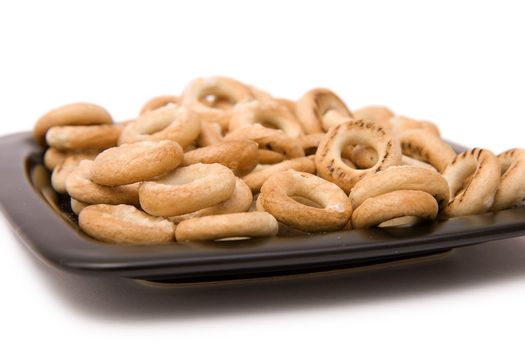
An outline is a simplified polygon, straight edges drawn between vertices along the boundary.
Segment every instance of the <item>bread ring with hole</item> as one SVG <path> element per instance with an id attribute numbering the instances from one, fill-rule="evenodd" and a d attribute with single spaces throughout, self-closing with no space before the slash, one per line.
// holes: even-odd
<path id="1" fill-rule="evenodd" d="M 59 107 L 48 112 L 37 121 L 33 129 L 33 139 L 42 146 L 46 145 L 45 135 L 49 129 L 55 126 L 93 125 L 106 124 L 112 124 L 113 122 L 112 118 L 108 111 L 97 105 L 89 103 L 75 103 Z"/>
<path id="2" fill-rule="evenodd" d="M 122 126 L 117 124 L 111 125 L 101 125 L 79 126 L 56 126 L 49 129 L 46 134 L 46 143 L 59 150 L 71 150 L 75 151 L 87 149 L 94 149 L 103 150 L 117 145 L 119 137 L 122 131 Z"/>
<path id="3" fill-rule="evenodd" d="M 97 153 L 79 153 L 77 154 L 67 155 L 64 161 L 56 166 L 53 170 L 51 176 L 51 183 L 54 190 L 59 193 L 66 193 L 66 181 L 68 177 L 73 171 L 79 165 L 82 160 L 91 160 L 96 157 Z"/>
<path id="4" fill-rule="evenodd" d="M 141 109 L 139 115 L 140 116 L 144 114 L 149 111 L 157 109 L 161 107 L 163 107 L 169 104 L 177 105 L 181 102 L 178 96 L 170 95 L 160 95 L 162 96 L 158 96 L 154 97 L 146 102 Z"/>
<path id="5" fill-rule="evenodd" d="M 249 212 L 245 213 L 235 213 L 209 216 L 194 218 L 184 221 L 177 225 L 175 232 L 176 241 L 203 241 L 247 237 L 253 238 L 262 237 L 271 237 L 277 235 L 279 227 L 277 222 L 273 216 L 265 212 Z"/>
<path id="6" fill-rule="evenodd" d="M 178 143 L 171 141 L 164 140 L 159 142 L 145 141 L 129 144 L 124 144 L 120 146 L 111 148 L 100 153 L 94 160 L 91 167 L 91 181 L 101 185 L 112 186 L 125 185 L 147 180 L 159 176 L 163 175 L 173 170 L 181 164 L 184 155 L 181 147 Z"/>
<path id="7" fill-rule="evenodd" d="M 407 190 L 399 190 L 390 192 L 366 199 L 362 204 L 353 211 L 352 216 L 352 224 L 355 229 L 361 229 L 375 226 L 393 219 L 404 217 L 417 217 L 423 220 L 435 220 L 438 212 L 438 205 L 433 196 L 423 191 Z"/>
<path id="8" fill-rule="evenodd" d="M 257 170 L 257 168 L 251 173 L 243 177 L 243 179 L 250 188 L 253 193 L 259 192 L 260 188 L 268 178 L 275 174 L 279 172 L 288 170 L 292 169 L 297 171 L 315 174 L 316 168 L 314 160 L 314 156 L 308 156 L 285 161 L 272 165 L 268 166 L 261 170 Z"/>
<path id="9" fill-rule="evenodd" d="M 296 116 L 303 129 L 307 134 L 323 132 L 323 129 L 321 119 L 329 111 L 334 110 L 340 113 L 344 117 L 352 118 L 352 115 L 343 101 L 333 92 L 324 88 L 316 88 L 305 93 L 296 103 Z"/>
<path id="10" fill-rule="evenodd" d="M 70 173 L 66 180 L 65 185 L 68 194 L 77 200 L 89 204 L 123 204 L 138 205 L 138 183 L 127 185 L 109 187 L 97 184 L 91 181 L 91 170 L 93 161 L 89 160 L 82 160 L 78 166 Z"/>
<path id="11" fill-rule="evenodd" d="M 407 166 L 392 166 L 382 171 L 368 175 L 355 184 L 351 191 L 349 196 L 354 208 L 358 208 L 366 199 L 387 193 L 399 190 L 414 190 L 426 192 L 434 197 L 441 208 L 448 203 L 450 196 L 448 183 L 445 178 L 434 170 L 419 167 Z"/>
<path id="12" fill-rule="evenodd" d="M 141 117 L 127 125 L 122 131 L 119 140 L 119 145 L 142 141 L 155 141 L 168 140 L 177 142 L 183 148 L 185 148 L 193 143 L 199 135 L 201 124 L 199 117 L 189 109 L 184 107 L 180 107 L 168 105 L 145 113 Z"/>
<path id="13" fill-rule="evenodd" d="M 221 126 L 217 123 L 213 123 L 205 121 L 201 121 L 201 127 L 199 136 L 197 140 L 197 145 L 200 147 L 204 147 L 214 145 L 223 142 L 223 136 L 221 130 Z"/>
<path id="14" fill-rule="evenodd" d="M 231 197 L 224 201 L 214 206 L 202 209 L 191 213 L 169 217 L 169 220 L 177 224 L 181 222 L 192 218 L 213 215 L 227 214 L 230 213 L 244 212 L 248 211 L 252 204 L 253 198 L 252 192 L 243 180 L 237 178 L 234 191 Z"/>
<path id="15" fill-rule="evenodd" d="M 442 139 L 430 132 L 420 129 L 413 129 L 401 133 L 398 137 L 400 142 L 403 155 L 428 163 L 436 168 L 440 173 L 453 160 L 456 154 L 450 145 L 446 144 Z"/>
<path id="16" fill-rule="evenodd" d="M 433 134 L 437 137 L 440 137 L 440 131 L 438 127 L 433 123 L 428 121 L 420 120 L 416 120 L 403 116 L 396 116 L 390 120 L 391 127 L 393 132 L 397 134 L 410 130 L 418 129 L 427 131 Z"/>
<path id="17" fill-rule="evenodd" d="M 465 216 L 484 213 L 492 207 L 495 195 L 499 185 L 501 169 L 497 157 L 491 152 L 487 150 L 478 148 L 474 148 L 456 156 L 450 164 L 443 170 L 442 174 L 448 182 L 450 190 L 450 201 L 443 211 L 444 216 L 449 217 Z"/>
<path id="18" fill-rule="evenodd" d="M 154 217 L 130 205 L 114 205 L 100 204 L 86 207 L 79 213 L 79 226 L 85 233 L 100 241 L 112 243 L 144 245 L 168 243 L 174 241 L 174 233 L 175 229 L 174 224 L 164 218 Z"/>
<path id="19" fill-rule="evenodd" d="M 225 141 L 214 145 L 195 149 L 184 154 L 183 166 L 198 163 L 207 163 L 205 164 L 217 163 L 221 164 L 231 169 L 236 176 L 242 176 L 247 174 L 254 169 L 258 162 L 258 146 L 256 142 L 246 139 L 242 140 Z"/>
<path id="20" fill-rule="evenodd" d="M 232 195 L 235 188 L 236 177 L 230 169 L 220 164 L 206 164 L 198 163 L 184 167 L 180 167 L 171 173 L 153 181 L 148 181 L 140 183 L 139 192 L 140 204 L 144 211 L 152 215 L 159 216 L 175 216 L 189 213 L 212 206 L 216 205 L 227 200 Z"/>
<path id="21" fill-rule="evenodd" d="M 241 128 L 234 130 L 225 136 L 224 140 L 226 141 L 244 139 L 249 139 L 255 141 L 259 146 L 259 148 L 275 151 L 283 154 L 286 159 L 304 157 L 304 151 L 299 143 L 294 139 L 284 133 L 283 131 L 264 127 L 258 124 Z"/>
<path id="22" fill-rule="evenodd" d="M 303 134 L 302 126 L 297 122 L 296 117 L 285 108 L 273 101 L 263 103 L 259 101 L 247 101 L 236 105 L 232 112 L 232 116 L 229 123 L 229 130 L 231 131 L 256 124 L 260 124 L 264 126 L 268 126 L 282 130 L 287 135 L 293 138 L 297 138 Z"/>
<path id="23" fill-rule="evenodd" d="M 514 148 L 500 154 L 497 157 L 501 167 L 501 179 L 496 193 L 492 210 L 496 211 L 509 208 L 522 202 L 525 197 L 525 150 L 523 149 Z"/>
<path id="24" fill-rule="evenodd" d="M 373 122 L 356 121 L 352 121 L 340 125 L 330 130 L 323 139 L 316 152 L 315 161 L 317 170 L 321 177 L 340 186 L 348 194 L 355 183 L 368 174 L 377 172 L 385 169 L 393 165 L 399 165 L 401 160 L 401 152 L 399 144 L 387 131 Z M 345 164 L 341 157 L 342 149 L 349 144 L 358 144 L 371 147 L 375 149 L 379 156 L 378 162 L 368 169 L 354 169 Z"/>
<path id="25" fill-rule="evenodd" d="M 350 219 L 352 212 L 352 206 L 350 200 L 343 190 L 336 185 L 312 174 L 290 170 L 272 175 L 263 185 L 259 197 L 260 203 L 266 212 L 271 214 L 279 221 L 291 227 L 307 232 L 320 232 L 341 229 Z M 321 208 L 305 205 L 290 197 L 292 196 L 300 196 L 317 203 Z"/>
<path id="26" fill-rule="evenodd" d="M 189 83 L 183 92 L 181 98 L 182 104 L 191 107 L 202 120 L 219 123 L 224 130 L 226 130 L 231 116 L 231 109 L 214 108 L 203 102 L 208 96 L 215 96 L 216 99 L 222 99 L 228 101 L 233 106 L 237 103 L 253 99 L 254 97 L 252 93 L 244 84 L 232 79 L 224 77 L 209 77 L 196 79 Z"/>

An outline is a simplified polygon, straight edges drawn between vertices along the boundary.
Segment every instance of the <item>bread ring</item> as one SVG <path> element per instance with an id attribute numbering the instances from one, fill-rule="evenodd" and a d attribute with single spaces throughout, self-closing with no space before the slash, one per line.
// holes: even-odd
<path id="1" fill-rule="evenodd" d="M 399 165 L 401 160 L 401 151 L 398 142 L 393 139 L 392 135 L 387 132 L 381 127 L 372 122 L 356 121 L 352 121 L 340 125 L 330 130 L 322 141 L 316 153 L 315 160 L 317 170 L 321 177 L 338 185 L 347 193 L 349 193 L 354 184 L 366 175 L 383 170 L 393 165 Z M 358 144 L 371 147 L 375 149 L 379 156 L 378 162 L 368 169 L 353 169 L 344 163 L 341 157 L 341 151 L 347 144 Z"/>
<path id="2" fill-rule="evenodd" d="M 250 90 L 243 84 L 233 79 L 222 77 L 210 77 L 208 78 L 201 78 L 193 80 L 183 91 L 181 99 L 183 104 L 192 108 L 202 120 L 219 123 L 223 129 L 227 128 L 231 115 L 231 111 L 212 107 L 202 102 L 207 96 L 212 95 L 218 98 L 228 101 L 232 105 L 255 98 Z"/>
<path id="3" fill-rule="evenodd" d="M 90 205 L 79 201 L 71 197 L 70 201 L 70 205 L 73 212 L 77 215 L 79 215 L 82 210 L 88 206 Z"/>
<path id="4" fill-rule="evenodd" d="M 231 197 L 235 188 L 235 176 L 229 168 L 219 164 L 206 164 L 198 163 L 183 167 L 177 168 L 175 171 L 165 176 L 154 181 L 149 181 L 141 183 L 139 190 L 140 203 L 143 210 L 152 215 L 159 216 L 175 216 L 189 213 L 221 203 Z"/>
<path id="5" fill-rule="evenodd" d="M 247 213 L 237 213 L 208 216 L 186 220 L 177 225 L 175 232 L 176 241 L 197 241 L 214 240 L 238 237 L 269 237 L 277 235 L 279 226 L 277 222 L 273 216 L 265 212 L 251 212 Z"/>
<path id="6" fill-rule="evenodd" d="M 423 191 L 405 190 L 399 190 L 366 199 L 358 208 L 353 211 L 352 218 L 352 224 L 355 229 L 361 229 L 376 226 L 386 221 L 407 216 L 414 216 L 426 220 L 433 220 L 437 217 L 438 209 L 438 205 L 433 196 Z"/>
<path id="7" fill-rule="evenodd" d="M 304 157 L 304 152 L 300 144 L 280 130 L 272 129 L 256 124 L 251 126 L 240 128 L 233 131 L 226 135 L 224 139 L 226 141 L 244 139 L 249 139 L 258 143 L 259 147 L 282 153 L 286 159 Z"/>
<path id="8" fill-rule="evenodd" d="M 80 153 L 66 156 L 65 160 L 54 168 L 51 177 L 51 183 L 54 190 L 59 193 L 66 193 L 66 181 L 68 177 L 72 172 L 80 163 L 83 160 L 91 160 L 96 157 L 96 153 Z"/>
<path id="9" fill-rule="evenodd" d="M 390 120 L 391 127 L 393 132 L 397 134 L 404 132 L 408 130 L 419 129 L 425 130 L 433 134 L 438 137 L 440 137 L 440 132 L 438 127 L 433 123 L 428 121 L 416 120 L 407 117 L 401 116 L 396 116 Z"/>
<path id="10" fill-rule="evenodd" d="M 316 169 L 314 160 L 314 156 L 309 156 L 285 161 L 267 167 L 261 170 L 257 170 L 257 168 L 251 173 L 243 177 L 243 179 L 250 188 L 254 194 L 259 191 L 264 182 L 271 176 L 279 172 L 288 170 L 292 169 L 298 171 L 309 173 L 315 173 Z"/>
<path id="11" fill-rule="evenodd" d="M 163 175 L 176 168 L 182 161 L 184 155 L 182 149 L 178 143 L 171 141 L 164 140 L 157 142 L 146 141 L 129 144 L 124 144 L 118 147 L 114 147 L 104 151 L 97 156 L 93 162 L 91 168 L 91 181 L 101 185 L 111 186 L 124 185 L 130 184 L 151 179 L 151 178 Z"/>
<path id="12" fill-rule="evenodd" d="M 202 209 L 195 212 L 177 216 L 170 217 L 169 220 L 177 224 L 181 222 L 192 218 L 212 215 L 216 215 L 240 212 L 247 212 L 251 205 L 252 205 L 253 197 L 252 193 L 250 189 L 243 180 L 237 178 L 234 191 L 231 197 L 225 201 L 214 206 Z"/>
<path id="13" fill-rule="evenodd" d="M 138 205 L 138 184 L 127 185 L 111 187 L 96 184 L 90 180 L 93 161 L 89 160 L 82 160 L 78 166 L 67 177 L 65 186 L 69 195 L 79 201 L 89 204 L 125 204 Z"/>
<path id="14" fill-rule="evenodd" d="M 183 166 L 198 163 L 207 163 L 205 164 L 218 163 L 230 168 L 236 176 L 242 176 L 248 173 L 254 169 L 258 162 L 258 146 L 256 142 L 246 139 L 242 140 L 226 141 L 218 144 L 196 149 L 184 154 Z"/>
<path id="15" fill-rule="evenodd" d="M 264 210 L 271 214 L 279 221 L 291 227 L 307 232 L 333 231 L 341 228 L 349 221 L 352 213 L 352 205 L 346 194 L 336 185 L 311 174 L 291 170 L 275 174 L 268 179 L 261 188 L 261 192 L 258 199 Z M 292 196 L 301 196 L 316 203 L 322 208 L 305 205 L 290 197 Z"/>
<path id="16" fill-rule="evenodd" d="M 303 134 L 302 127 L 297 121 L 294 115 L 278 104 L 273 101 L 271 102 L 262 103 L 259 101 L 248 101 L 236 105 L 232 112 L 232 116 L 229 123 L 229 130 L 232 131 L 244 127 L 250 126 L 258 123 L 264 126 L 274 127 L 281 130 L 287 135 L 293 138 L 297 138 Z"/>
<path id="17" fill-rule="evenodd" d="M 323 132 L 321 120 L 326 113 L 331 110 L 335 110 L 339 112 L 344 116 L 352 117 L 352 115 L 342 100 L 334 93 L 328 89 L 320 88 L 316 88 L 305 93 L 296 103 L 296 116 L 303 129 L 307 134 Z"/>
<path id="18" fill-rule="evenodd" d="M 89 103 L 75 103 L 73 104 L 65 105 L 48 112 L 37 121 L 33 129 L 33 139 L 42 146 L 46 145 L 45 135 L 50 128 L 55 126 L 78 125 L 87 125 L 112 124 L 113 122 L 111 115 L 103 108 L 97 105 Z"/>
<path id="19" fill-rule="evenodd" d="M 169 104 L 173 104 L 175 105 L 179 104 L 179 98 L 178 96 L 168 95 L 160 95 L 162 96 L 157 96 L 147 101 L 143 106 L 140 111 L 139 115 L 142 115 L 147 112 L 153 110 L 163 107 Z"/>
<path id="20" fill-rule="evenodd" d="M 221 132 L 221 126 L 217 123 L 213 123 L 205 121 L 201 121 L 201 128 L 199 136 L 197 140 L 198 146 L 203 147 L 210 146 L 219 143 L 223 142 L 223 136 Z"/>
<path id="21" fill-rule="evenodd" d="M 196 114 L 190 110 L 184 107 L 178 107 L 169 105 L 147 112 L 135 121 L 127 125 L 123 130 L 119 139 L 119 145 L 141 141 L 153 141 L 170 140 L 179 143 L 181 147 L 185 148 L 194 142 L 199 135 L 201 125 L 200 120 Z"/>
<path id="22" fill-rule="evenodd" d="M 362 119 L 368 121 L 372 121 L 377 123 L 384 127 L 388 126 L 394 114 L 389 108 L 382 106 L 367 106 L 353 111 L 353 115 L 355 119 Z"/>
<path id="23" fill-rule="evenodd" d="M 492 209 L 496 211 L 508 208 L 518 204 L 524 200 L 525 196 L 525 149 L 511 149 L 498 155 L 498 160 L 501 167 L 501 179 L 495 197 Z"/>
<path id="24" fill-rule="evenodd" d="M 49 129 L 46 134 L 46 142 L 52 147 L 62 150 L 72 150 L 95 149 L 103 150 L 117 145 L 120 134 L 122 130 L 122 126 L 115 124 L 111 125 L 101 125 L 79 126 L 56 126 Z"/>
<path id="25" fill-rule="evenodd" d="M 392 166 L 382 171 L 368 175 L 354 185 L 349 196 L 353 207 L 357 208 L 368 198 L 399 190 L 414 190 L 426 192 L 434 197 L 440 207 L 448 204 L 450 196 L 448 183 L 445 178 L 434 170 L 419 167 L 405 166 Z"/>
<path id="26" fill-rule="evenodd" d="M 403 155 L 428 163 L 435 167 L 440 173 L 453 160 L 456 154 L 452 148 L 437 136 L 432 133 L 431 132 L 419 129 L 414 129 L 403 132 L 399 135 L 399 142 L 400 140 Z"/>
<path id="27" fill-rule="evenodd" d="M 149 215 L 138 209 L 129 205 L 114 205 L 101 204 L 88 206 L 79 213 L 79 227 L 87 234 L 98 240 L 111 243 L 130 244 L 140 244 L 142 245 L 168 243 L 174 240 L 174 224 L 165 219 Z"/>
<path id="28" fill-rule="evenodd" d="M 497 157 L 490 151 L 478 148 L 474 148 L 456 156 L 450 164 L 441 172 L 448 182 L 450 190 L 450 201 L 443 211 L 443 214 L 448 217 L 454 217 L 485 213 L 493 204 L 494 198 L 499 185 L 501 169 Z"/>

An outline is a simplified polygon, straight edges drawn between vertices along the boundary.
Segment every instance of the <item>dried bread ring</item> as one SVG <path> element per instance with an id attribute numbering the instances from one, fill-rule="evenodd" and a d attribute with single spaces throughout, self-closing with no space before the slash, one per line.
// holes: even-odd
<path id="1" fill-rule="evenodd" d="M 285 161 L 272 165 L 268 166 L 261 170 L 257 170 L 257 168 L 251 173 L 243 177 L 243 179 L 250 188 L 253 193 L 259 192 L 260 188 L 269 177 L 279 172 L 288 170 L 292 169 L 298 171 L 315 174 L 316 168 L 314 160 L 314 156 L 308 156 Z"/>
<path id="2" fill-rule="evenodd" d="M 382 171 L 368 175 L 355 184 L 351 191 L 349 196 L 354 208 L 359 207 L 366 199 L 398 190 L 414 190 L 426 192 L 434 197 L 440 207 L 447 204 L 450 198 L 449 187 L 446 179 L 434 170 L 419 167 L 407 166 L 392 166 Z"/>
<path id="3" fill-rule="evenodd" d="M 512 207 L 523 201 L 525 197 L 525 150 L 516 148 L 502 153 L 497 157 L 501 167 L 501 179 L 495 197 L 492 209 L 496 211 Z"/>
<path id="4" fill-rule="evenodd" d="M 443 170 L 442 174 L 448 182 L 450 190 L 450 201 L 443 211 L 443 214 L 447 217 L 453 217 L 480 214 L 485 213 L 493 205 L 495 194 L 499 186 L 501 169 L 497 157 L 491 152 L 487 150 L 478 148 L 474 148 L 456 156 L 450 164 Z"/>
<path id="5" fill-rule="evenodd" d="M 162 96 L 158 96 L 154 97 L 146 102 L 141 109 L 139 115 L 140 116 L 144 114 L 149 111 L 157 109 L 161 107 L 163 107 L 169 104 L 173 104 L 175 105 L 179 104 L 180 100 L 178 96 L 170 95 L 160 95 Z"/>
<path id="6" fill-rule="evenodd" d="M 48 112 L 37 121 L 33 129 L 33 139 L 42 146 L 46 145 L 45 135 L 50 128 L 55 126 L 78 125 L 88 125 L 111 124 L 113 123 L 112 117 L 107 110 L 97 105 L 89 103 L 75 103 L 59 107 Z"/>
<path id="7" fill-rule="evenodd" d="M 66 156 L 65 160 L 54 168 L 51 177 L 51 183 L 54 190 L 59 193 L 66 193 L 66 181 L 68 177 L 73 171 L 79 165 L 82 160 L 91 160 L 96 157 L 96 153 L 81 153 L 77 154 L 71 155 Z"/>
<path id="8" fill-rule="evenodd" d="M 355 119 L 362 119 L 368 121 L 372 121 L 380 124 L 385 127 L 389 124 L 394 114 L 390 109 L 384 106 L 368 106 L 353 111 L 352 113 Z"/>
<path id="9" fill-rule="evenodd" d="M 232 171 L 228 168 L 220 164 L 206 164 L 198 163 L 183 167 L 178 168 L 171 173 L 153 181 L 147 181 L 140 184 L 139 191 L 140 204 L 144 211 L 152 215 L 159 216 L 175 216 L 189 213 L 221 203 L 231 197 L 235 188 L 235 177 Z"/>
<path id="10" fill-rule="evenodd" d="M 182 165 L 185 166 L 197 163 L 207 163 L 205 164 L 217 163 L 221 164 L 231 169 L 236 176 L 242 176 L 248 173 L 254 169 L 258 162 L 258 146 L 256 142 L 246 139 L 242 140 L 238 140 L 226 141 L 213 145 L 196 149 L 185 153 Z"/>
<path id="11" fill-rule="evenodd" d="M 206 208 L 190 213 L 177 216 L 169 217 L 169 220 L 177 224 L 181 222 L 192 218 L 212 215 L 216 215 L 248 211 L 251 205 L 252 205 L 253 197 L 252 193 L 250 189 L 243 180 L 237 178 L 234 190 L 232 196 L 225 201 L 211 207 Z"/>
<path id="12" fill-rule="evenodd" d="M 398 143 L 393 139 L 392 135 L 376 124 L 372 122 L 356 121 L 352 121 L 340 125 L 330 130 L 323 139 L 316 152 L 315 161 L 317 170 L 321 177 L 340 186 L 348 194 L 355 183 L 368 174 L 376 172 L 387 168 L 393 165 L 399 165 L 401 160 L 401 151 Z M 354 169 L 345 164 L 341 157 L 342 149 L 349 144 L 358 144 L 374 148 L 379 155 L 379 159 L 375 165 L 367 169 Z"/>
<path id="13" fill-rule="evenodd" d="M 157 142 L 146 141 L 129 144 L 124 144 L 118 147 L 114 147 L 104 151 L 97 156 L 94 160 L 91 167 L 91 181 L 101 185 L 111 186 L 124 185 L 130 184 L 151 179 L 151 178 L 163 175 L 176 168 L 182 161 L 184 155 L 181 146 L 177 143 L 172 141 L 165 140 Z"/>
<path id="14" fill-rule="evenodd" d="M 46 141 L 50 146 L 60 150 L 72 150 L 95 149 L 103 150 L 117 145 L 120 134 L 122 130 L 122 126 L 117 124 L 111 125 L 101 125 L 79 126 L 56 126 L 49 129 L 46 134 Z"/>
<path id="15" fill-rule="evenodd" d="M 177 225 L 175 232 L 176 241 L 195 241 L 216 240 L 228 238 L 247 237 L 269 237 L 277 235 L 279 227 L 277 222 L 273 216 L 265 212 L 250 212 L 246 213 L 236 213 L 208 216 L 186 220 Z"/>
<path id="16" fill-rule="evenodd" d="M 438 171 L 442 171 L 454 158 L 456 154 L 450 145 L 447 144 L 437 136 L 428 131 L 420 129 L 413 129 L 401 133 L 398 137 L 401 145 L 403 155 L 428 163 L 435 167 Z"/>
<path id="17" fill-rule="evenodd" d="M 179 143 L 181 147 L 185 148 L 195 141 L 199 135 L 201 124 L 199 117 L 193 112 L 187 108 L 168 105 L 145 113 L 140 118 L 129 124 L 123 129 L 119 139 L 119 145 L 129 143 L 144 141 L 153 141 L 170 140 Z"/>
<path id="18" fill-rule="evenodd" d="M 354 209 L 352 216 L 352 224 L 355 229 L 361 229 L 375 226 L 393 219 L 409 216 L 410 217 L 417 217 L 423 220 L 435 220 L 438 212 L 438 205 L 433 196 L 423 191 L 405 190 L 399 190 L 366 199 L 358 208 Z"/>
<path id="19" fill-rule="evenodd" d="M 79 226 L 85 233 L 98 240 L 111 243 L 128 244 L 138 244 L 143 245 L 167 243 L 174 240 L 174 224 L 165 219 L 149 215 L 131 205 L 114 205 L 100 204 L 86 207 L 80 212 L 79 219 Z"/>
<path id="20" fill-rule="evenodd" d="M 263 185 L 258 199 L 264 210 L 271 214 L 279 221 L 291 227 L 307 232 L 315 232 L 330 231 L 341 229 L 350 219 L 352 212 L 352 205 L 347 195 L 336 185 L 321 178 L 311 174 L 290 170 L 272 175 Z M 290 196 L 301 196 L 316 203 L 322 208 L 302 204 Z"/>
<path id="21" fill-rule="evenodd" d="M 88 160 L 82 160 L 78 166 L 70 173 L 66 180 L 66 190 L 69 195 L 79 201 L 89 204 L 125 204 L 138 205 L 138 183 L 127 185 L 110 187 L 97 184 L 91 181 L 91 168 L 94 161 Z"/>
<path id="22" fill-rule="evenodd" d="M 77 215 L 79 215 L 82 210 L 88 206 L 90 205 L 77 200 L 71 197 L 70 201 L 70 205 L 73 212 Z"/>
<path id="23" fill-rule="evenodd" d="M 352 117 L 352 115 L 343 101 L 333 92 L 327 89 L 321 88 L 316 88 L 305 93 L 296 103 L 296 116 L 306 134 L 324 132 L 321 121 L 322 117 L 330 110 L 335 110 L 339 112 L 344 116 Z"/>
<path id="24" fill-rule="evenodd" d="M 201 147 L 211 146 L 212 145 L 223 142 L 223 136 L 221 130 L 221 126 L 217 123 L 213 123 L 205 121 L 201 121 L 201 127 L 199 136 L 197 140 L 197 145 Z"/>
<path id="25" fill-rule="evenodd" d="M 416 120 L 403 116 L 396 116 L 390 120 L 391 127 L 393 132 L 397 134 L 404 132 L 409 130 L 418 129 L 424 130 L 433 134 L 437 137 L 440 137 L 440 131 L 438 127 L 434 123 L 427 121 L 420 120 Z"/>
<path id="26" fill-rule="evenodd" d="M 258 156 L 258 163 L 261 164 L 275 164 L 281 162 L 285 160 L 285 158 L 283 154 L 279 152 L 263 149 L 259 149 L 257 150 Z"/>
<path id="27" fill-rule="evenodd" d="M 293 138 L 297 138 L 303 134 L 302 126 L 297 121 L 294 115 L 274 101 L 263 103 L 259 101 L 247 101 L 236 105 L 232 112 L 232 116 L 229 123 L 229 130 L 232 131 L 244 127 L 256 124 L 260 124 L 267 127 L 276 128 L 281 130 L 287 135 Z"/>
<path id="28" fill-rule="evenodd" d="M 232 106 L 240 102 L 253 99 L 253 94 L 245 85 L 233 79 L 222 77 L 198 78 L 189 83 L 183 92 L 181 98 L 182 104 L 190 107 L 200 116 L 202 120 L 219 123 L 223 129 L 227 129 L 231 115 L 231 111 L 212 107 L 203 102 L 210 95 L 215 96 L 216 99 L 220 99 L 228 101 Z"/>

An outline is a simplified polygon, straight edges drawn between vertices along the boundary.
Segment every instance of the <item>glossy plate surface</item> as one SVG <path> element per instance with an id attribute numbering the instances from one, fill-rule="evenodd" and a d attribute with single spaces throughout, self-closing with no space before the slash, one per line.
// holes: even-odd
<path id="1" fill-rule="evenodd" d="M 32 251 L 56 266 L 74 272 L 100 274 L 165 282 L 199 282 L 258 277 L 263 277 L 322 271 L 375 264 L 431 254 L 463 246 L 518 236 L 525 234 L 525 207 L 519 207 L 492 214 L 479 215 L 405 228 L 375 229 L 344 231 L 312 235 L 295 232 L 287 232 L 275 238 L 201 243 L 178 243 L 154 246 L 132 246 L 108 244 L 96 241 L 81 232 L 77 224 L 76 217 L 71 211 L 67 197 L 57 195 L 49 185 L 50 174 L 42 164 L 42 149 L 31 140 L 30 132 L 7 135 L 0 139 L 0 176 L 3 182 L 0 188 L 0 203 L 2 210 L 14 229 Z"/>

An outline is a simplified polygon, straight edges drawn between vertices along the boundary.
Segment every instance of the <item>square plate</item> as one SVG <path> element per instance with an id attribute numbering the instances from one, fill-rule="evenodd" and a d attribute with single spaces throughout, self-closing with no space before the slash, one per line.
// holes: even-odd
<path id="1" fill-rule="evenodd" d="M 459 247 L 500 239 L 525 235 L 525 207 L 519 207 L 499 212 L 452 219 L 405 228 L 378 228 L 362 230 L 342 231 L 312 235 L 296 232 L 287 232 L 274 238 L 198 243 L 179 243 L 151 246 L 116 245 L 97 241 L 82 233 L 78 226 L 76 217 L 71 211 L 68 198 L 57 194 L 49 185 L 50 174 L 43 165 L 41 148 L 34 143 L 29 132 L 0 137 L 0 174 L 3 184 L 0 188 L 0 202 L 2 210 L 14 229 L 32 251 L 54 265 L 70 271 L 174 283 L 189 282 L 203 282 L 307 273 L 370 265 L 433 254 Z M 462 147 L 454 146 L 457 151 L 462 151 Z"/>

